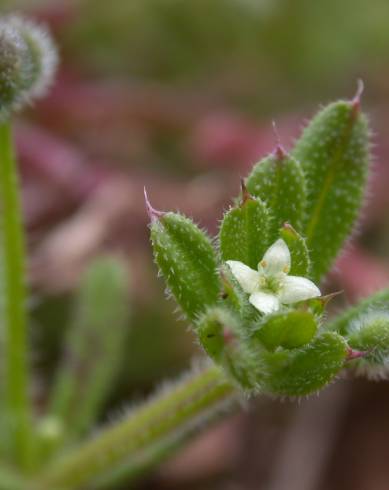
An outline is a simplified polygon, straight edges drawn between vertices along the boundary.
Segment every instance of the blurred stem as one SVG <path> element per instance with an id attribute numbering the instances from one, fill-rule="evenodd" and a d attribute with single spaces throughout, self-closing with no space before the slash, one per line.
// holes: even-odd
<path id="1" fill-rule="evenodd" d="M 95 490 L 111 490 L 122 484 L 130 485 L 135 481 L 143 476 L 148 474 L 158 465 L 181 450 L 184 446 L 196 437 L 199 433 L 199 427 L 197 423 L 187 424 L 184 429 L 171 434 L 154 444 L 139 452 L 136 456 L 125 462 L 120 466 L 112 470 L 97 482 L 95 482 Z M 214 409 L 202 418 L 202 424 L 206 423 L 206 428 L 214 421 L 218 420 L 221 416 L 222 411 Z M 230 410 L 234 408 L 238 407 L 238 403 L 232 404 L 232 399 L 227 405 Z M 235 401 L 239 400 L 236 397 Z"/>
<path id="2" fill-rule="evenodd" d="M 146 452 L 170 437 L 193 430 L 194 423 L 204 425 L 218 413 L 222 413 L 228 403 L 236 399 L 236 391 L 218 367 L 213 365 L 191 374 L 177 384 L 163 390 L 161 394 L 130 413 L 128 417 L 103 431 L 92 440 L 66 454 L 52 464 L 37 483 L 36 488 L 47 490 L 54 488 L 58 490 L 76 490 L 86 488 L 96 488 L 97 483 L 105 480 L 116 469 L 123 471 L 124 463 L 130 470 L 125 474 L 129 479 L 133 474 L 138 474 L 140 465 L 139 458 Z M 155 465 L 161 459 L 159 452 L 155 451 Z M 153 467 L 152 460 L 147 467 Z"/>
<path id="3" fill-rule="evenodd" d="M 1 242 L 2 262 L 1 266 L 3 303 L 0 312 L 0 319 L 5 331 L 5 347 L 3 355 L 5 356 L 5 390 L 4 395 L 6 422 L 9 433 L 9 442 L 13 458 L 24 467 L 28 466 L 29 452 L 30 426 L 30 409 L 27 390 L 27 350 L 26 317 L 25 265 L 24 242 L 21 205 L 20 201 L 16 163 L 14 156 L 12 135 L 10 123 L 1 123 L 0 128 L 0 178 Z"/>

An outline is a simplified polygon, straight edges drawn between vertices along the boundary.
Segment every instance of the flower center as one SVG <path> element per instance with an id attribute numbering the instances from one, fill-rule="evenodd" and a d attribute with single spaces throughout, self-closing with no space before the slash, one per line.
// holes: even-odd
<path id="1" fill-rule="evenodd" d="M 279 291 L 282 285 L 282 277 L 280 276 L 269 275 L 261 274 L 260 281 L 260 289 L 265 292 L 267 292 L 273 294 L 277 294 Z"/>

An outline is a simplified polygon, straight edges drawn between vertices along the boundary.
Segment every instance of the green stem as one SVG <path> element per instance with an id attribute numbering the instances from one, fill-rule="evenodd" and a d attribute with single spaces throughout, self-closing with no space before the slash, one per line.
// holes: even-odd
<path id="1" fill-rule="evenodd" d="M 0 318 L 5 330 L 5 387 L 4 398 L 6 419 L 9 430 L 9 441 L 11 454 L 18 463 L 25 467 L 28 463 L 28 459 L 30 432 L 30 409 L 27 390 L 27 345 L 26 322 L 25 261 L 22 215 L 18 184 L 16 164 L 13 151 L 13 145 L 11 128 L 9 123 L 1 123 L 0 128 L 0 187 L 1 237 L 2 259 L 1 270 L 3 286 L 3 302 L 0 314 Z"/>
<path id="2" fill-rule="evenodd" d="M 215 412 L 221 413 L 225 406 L 237 398 L 237 392 L 218 367 L 212 365 L 189 375 L 182 381 L 168 389 L 163 390 L 161 394 L 143 405 L 129 415 L 126 419 L 103 431 L 92 440 L 68 453 L 52 464 L 41 477 L 35 487 L 41 490 L 55 489 L 60 490 L 75 490 L 87 488 L 96 488 L 97 483 L 105 479 L 116 470 L 123 470 L 123 464 L 128 465 L 129 470 L 126 476 L 130 478 L 132 471 L 136 473 L 139 469 L 137 462 L 147 451 L 171 437 L 192 430 L 194 424 L 203 423 L 215 418 Z M 156 456 L 156 462 L 160 458 Z"/>
<path id="3" fill-rule="evenodd" d="M 147 475 L 158 465 L 176 453 L 188 442 L 196 436 L 196 426 L 187 431 L 183 431 L 171 438 L 168 438 L 144 451 L 140 452 L 139 456 L 131 458 L 131 460 L 122 464 L 122 466 L 109 473 L 103 478 L 95 482 L 95 490 L 111 490 L 125 484 L 131 489 L 133 482 Z M 207 426 L 209 422 L 207 419 Z"/>

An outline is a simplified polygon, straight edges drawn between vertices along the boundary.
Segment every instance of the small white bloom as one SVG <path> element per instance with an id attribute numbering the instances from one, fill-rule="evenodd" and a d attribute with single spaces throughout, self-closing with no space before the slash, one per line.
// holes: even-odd
<path id="1" fill-rule="evenodd" d="M 288 275 L 290 270 L 291 262 L 290 252 L 284 240 L 278 239 L 266 252 L 262 260 L 258 265 L 258 271 L 256 271 L 241 262 L 231 260 L 227 261 L 232 273 L 244 291 L 250 295 L 249 300 L 252 305 L 260 311 L 267 314 L 277 311 L 282 305 L 286 305 L 316 297 L 321 295 L 319 288 L 311 281 L 303 277 L 293 276 Z"/>

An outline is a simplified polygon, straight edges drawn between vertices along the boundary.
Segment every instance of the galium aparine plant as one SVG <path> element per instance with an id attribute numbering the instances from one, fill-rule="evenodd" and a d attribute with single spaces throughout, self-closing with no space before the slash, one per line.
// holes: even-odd
<path id="1" fill-rule="evenodd" d="M 173 296 L 190 322 L 204 350 L 224 371 L 232 383 L 249 393 L 260 393 L 284 396 L 300 396 L 314 393 L 328 384 L 344 369 L 356 368 L 357 373 L 385 373 L 389 327 L 386 301 L 388 292 L 373 297 L 334 320 L 326 320 L 325 310 L 329 297 L 323 297 L 319 289 L 321 280 L 331 267 L 353 229 L 363 202 L 369 169 L 369 132 L 367 120 L 360 107 L 362 87 L 361 83 L 354 99 L 335 102 L 322 109 L 306 127 L 289 154 L 279 143 L 273 152 L 258 162 L 241 185 L 241 193 L 222 219 L 216 247 L 213 240 L 191 220 L 177 213 L 155 211 L 146 198 L 155 260 Z"/>

